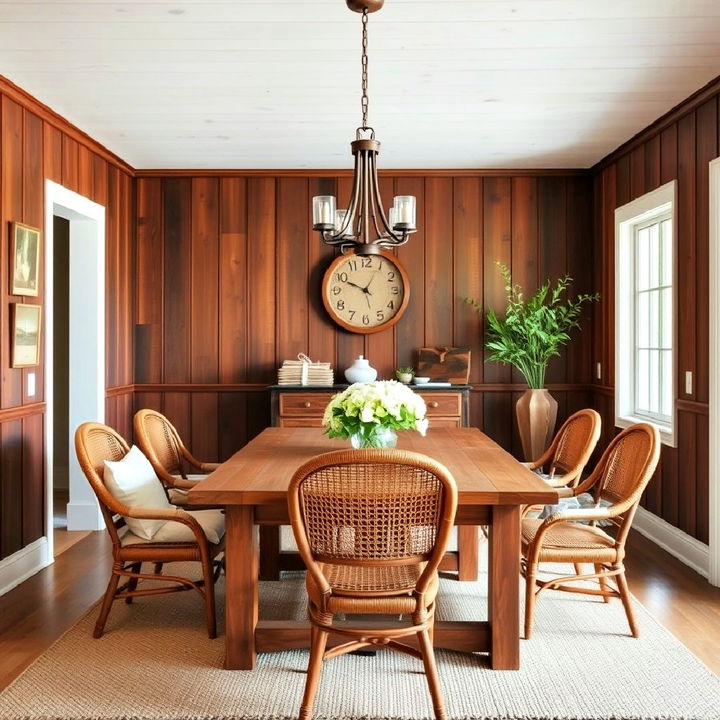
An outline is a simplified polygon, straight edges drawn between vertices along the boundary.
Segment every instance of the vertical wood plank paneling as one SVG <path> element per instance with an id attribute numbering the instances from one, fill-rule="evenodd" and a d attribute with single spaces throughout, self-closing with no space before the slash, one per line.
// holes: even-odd
<path id="1" fill-rule="evenodd" d="M 190 279 L 191 347 L 190 351 L 191 383 L 218 383 L 219 306 L 219 268 L 218 246 L 219 242 L 218 205 L 219 182 L 217 178 L 192 178 L 191 197 L 191 240 Z"/>
<path id="2" fill-rule="evenodd" d="M 98 155 L 93 153 L 92 158 L 93 169 L 92 173 L 93 181 L 91 198 L 95 202 L 105 207 L 108 201 L 107 197 L 108 187 L 108 164 L 103 158 Z"/>
<path id="3" fill-rule="evenodd" d="M 458 303 L 454 319 L 454 346 L 468 346 L 471 350 L 470 383 L 482 383 L 483 373 L 483 317 L 462 301 L 465 297 L 477 299 L 482 302 L 483 292 L 482 205 L 480 201 L 482 194 L 482 180 L 478 178 L 453 178 L 453 258 L 454 290 Z M 482 425 L 482 403 L 476 393 L 471 393 L 471 424 L 478 427 Z"/>
<path id="4" fill-rule="evenodd" d="M 330 362 L 334 369 L 336 365 L 336 337 L 335 326 L 329 318 L 324 308 L 320 291 L 324 274 L 336 253 L 334 248 L 322 242 L 318 234 L 311 230 L 312 224 L 311 198 L 318 195 L 335 195 L 340 208 L 346 207 L 348 198 L 338 196 L 335 178 L 309 178 L 308 205 L 305 209 L 306 222 L 308 229 L 308 299 L 309 303 L 308 326 L 308 356 L 316 362 Z"/>
<path id="5" fill-rule="evenodd" d="M 397 358 L 397 365 L 415 366 L 417 362 L 417 348 L 426 346 L 425 327 L 425 258 L 426 228 L 420 227 L 405 245 L 399 247 L 397 251 L 398 259 L 407 272 L 411 289 L 410 302 L 403 316 L 395 326 L 395 334 Z M 395 195 L 414 195 L 417 200 L 417 218 L 425 218 L 425 180 L 419 177 L 402 177 L 395 180 Z"/>
<path id="6" fill-rule="evenodd" d="M 248 382 L 274 382 L 276 378 L 276 276 L 275 272 L 276 230 L 275 214 L 276 196 L 275 179 L 268 177 L 248 178 L 248 207 L 253 209 L 248 214 L 249 317 L 250 321 L 248 335 Z"/>
<path id="7" fill-rule="evenodd" d="M 677 178 L 677 171 L 678 137 L 677 124 L 674 124 L 663 130 L 660 136 L 661 155 L 660 162 L 660 183 L 664 184 L 672 180 Z"/>
<path id="8" fill-rule="evenodd" d="M 425 275 L 425 341 L 431 346 L 453 346 L 454 315 L 459 306 L 459 299 L 455 293 L 453 272 L 454 266 L 454 249 L 450 239 L 452 232 L 453 182 L 452 178 L 427 178 L 425 185 L 425 265 L 427 269 Z M 414 241 L 412 236 L 408 244 Z"/>
<path id="9" fill-rule="evenodd" d="M 245 178 L 228 178 L 220 179 L 220 225 L 219 268 L 220 279 L 219 338 L 219 378 L 221 382 L 245 382 L 248 375 L 248 278 L 253 269 L 248 269 L 247 228 L 248 219 L 247 196 L 247 184 Z"/>
<path id="10" fill-rule="evenodd" d="M 278 183 L 278 201 L 276 206 L 277 226 L 277 245 L 276 270 L 278 282 L 277 291 L 277 326 L 276 330 L 277 360 L 279 364 L 285 359 L 295 359 L 298 353 L 307 353 L 309 342 L 308 253 L 309 229 L 307 224 L 308 192 L 308 180 L 304 178 L 279 178 Z"/>
<path id="11" fill-rule="evenodd" d="M 696 419 L 696 445 L 697 461 L 696 470 L 697 482 L 695 515 L 696 519 L 696 536 L 699 541 L 707 544 L 709 539 L 709 437 L 708 416 L 699 413 Z"/>
<path id="12" fill-rule="evenodd" d="M 603 364 L 605 369 L 603 385 L 614 386 L 615 380 L 615 281 L 615 271 L 614 210 L 621 204 L 617 196 L 616 166 L 612 165 L 602 172 L 603 192 L 603 215 L 604 219 L 602 232 L 603 252 L 603 282 L 602 301 L 606 311 L 605 321 L 603 325 L 603 336 L 605 340 L 605 350 Z M 612 436 L 612 430 L 605 423 L 603 430 L 603 440 L 606 445 Z"/>
<path id="13" fill-rule="evenodd" d="M 697 371 L 696 345 L 697 341 L 696 292 L 696 180 L 695 113 L 682 117 L 678 124 L 678 181 L 677 204 L 677 236 L 678 240 L 677 259 L 677 281 L 678 285 L 677 302 L 677 315 L 678 327 L 682 328 L 683 338 L 677 349 L 677 387 L 681 389 L 681 397 L 696 399 L 696 386 L 691 394 L 684 393 L 685 386 L 684 379 L 686 371 L 691 371 L 696 378 Z"/>
<path id="14" fill-rule="evenodd" d="M 567 271 L 573 278 L 573 283 L 570 289 L 572 295 L 593 292 L 594 275 L 596 269 L 593 263 L 592 254 L 588 252 L 588 240 L 593 237 L 592 218 L 592 187 L 589 181 L 579 180 L 567 183 L 566 223 L 567 239 Z M 593 307 L 585 307 L 581 322 L 581 328 L 571 331 L 571 339 L 566 348 L 567 366 L 565 382 L 586 384 L 591 382 L 592 346 L 590 340 L 593 330 Z M 567 408 L 568 416 L 573 411 Z"/>
<path id="15" fill-rule="evenodd" d="M 538 220 L 538 194 L 537 179 L 532 177 L 517 177 L 512 179 L 512 262 L 511 267 L 513 282 L 522 286 L 526 299 L 538 288 L 539 261 L 538 256 L 539 235 Z M 524 383 L 525 379 L 517 369 L 512 368 L 512 382 Z"/>
<path id="16" fill-rule="evenodd" d="M 32 113 L 24 110 L 23 149 L 23 185 L 22 189 L 23 207 L 22 217 L 25 223 L 42 231 L 44 223 L 43 154 L 42 150 L 43 136 L 42 120 Z M 42 360 L 38 366 L 23 370 L 21 380 L 22 404 L 44 401 L 44 364 Z M 40 271 L 37 297 L 27 299 L 29 303 L 45 306 L 45 286 L 43 253 L 44 247 L 41 241 Z M 27 377 L 29 373 L 35 374 L 35 395 L 27 396 Z M 44 333 L 41 332 L 40 343 L 41 359 L 44 352 Z"/>
<path id="17" fill-rule="evenodd" d="M 655 135 L 646 141 L 643 146 L 644 150 L 644 181 L 645 191 L 649 192 L 657 188 L 661 183 L 661 144 L 659 135 Z"/>
<path id="18" fill-rule="evenodd" d="M 696 334 L 696 359 L 695 397 L 697 401 L 707 403 L 709 398 L 709 227 L 709 162 L 718 156 L 718 101 L 716 96 L 699 107 L 696 112 L 696 205 L 696 259 L 695 272 L 697 329 Z"/>
<path id="19" fill-rule="evenodd" d="M 62 183 L 62 135 L 61 131 L 46 122 L 43 122 L 43 168 L 44 178 L 49 179 L 57 183 Z"/>
<path id="20" fill-rule="evenodd" d="M 64 134 L 62 137 L 62 184 L 66 187 L 76 192 L 79 192 L 79 145 L 75 140 Z"/>
<path id="21" fill-rule="evenodd" d="M 645 181 L 645 149 L 644 145 L 640 145 L 629 154 L 630 168 L 630 194 L 632 199 L 636 198 L 643 194 L 647 191 Z"/>
<path id="22" fill-rule="evenodd" d="M 22 545 L 25 546 L 45 535 L 45 488 L 44 465 L 44 414 L 40 413 L 22 419 Z"/>
<path id="23" fill-rule="evenodd" d="M 132 180 L 128 174 L 121 172 L 121 195 L 119 237 L 122 260 L 122 332 L 119 339 L 122 344 L 123 372 L 119 384 L 126 385 L 133 383 L 134 369 L 134 324 L 135 305 L 134 283 L 135 271 L 135 249 L 133 225 L 134 205 L 134 196 Z M 129 413 L 131 409 L 125 401 L 123 408 Z"/>
<path id="24" fill-rule="evenodd" d="M 549 279 L 553 284 L 567 273 L 567 250 L 568 246 L 567 231 L 567 214 L 566 179 L 561 177 L 545 177 L 539 179 L 538 186 L 540 219 L 539 226 L 539 281 L 544 282 Z M 563 352 L 560 357 L 551 358 L 547 368 L 546 383 L 562 382 L 567 375 L 567 356 Z M 559 412 L 564 414 L 564 408 L 560 405 Z M 559 404 L 563 398 L 559 398 Z"/>
<path id="25" fill-rule="evenodd" d="M 106 334 L 108 338 L 113 338 L 115 342 L 107 344 L 106 351 L 106 386 L 111 387 L 118 385 L 118 358 L 120 353 L 119 342 L 119 320 L 121 311 L 119 306 L 120 286 L 118 267 L 119 240 L 118 235 L 119 195 L 119 171 L 115 168 L 111 168 L 108 175 L 108 196 L 110 200 L 106 215 L 106 246 L 105 250 L 106 258 Z"/>
<path id="26" fill-rule="evenodd" d="M 159 178 L 137 180 L 137 210 L 136 214 L 137 262 L 137 270 L 135 280 L 136 289 L 135 364 L 135 383 L 157 383 L 162 381 L 163 333 L 163 285 L 158 276 L 158 268 L 162 268 L 164 263 L 162 183 Z"/>
<path id="27" fill-rule="evenodd" d="M 678 463 L 683 472 L 669 489 L 672 494 L 678 493 L 674 499 L 678 509 L 678 525 L 680 529 L 689 534 L 694 536 L 696 531 L 697 465 L 697 438 L 696 415 L 692 413 L 678 412 Z"/>
<path id="28" fill-rule="evenodd" d="M 186 178 L 169 178 L 164 181 L 164 270 L 163 285 L 164 289 L 163 362 L 163 377 L 165 382 L 189 382 L 191 377 L 190 339 L 191 325 L 191 237 L 191 180 Z"/>
<path id="29" fill-rule="evenodd" d="M 78 193 L 84 196 L 92 199 L 94 183 L 94 173 L 93 152 L 87 147 L 81 144 L 78 149 L 78 164 L 77 179 Z"/>
<path id="30" fill-rule="evenodd" d="M 3 450 L 0 454 L 0 475 L 2 482 L 0 489 L 0 559 L 4 558 L 21 549 L 22 545 L 23 496 L 22 469 L 22 420 L 0 423 L 0 446 Z"/>
<path id="31" fill-rule="evenodd" d="M 498 262 L 510 267 L 512 262 L 511 245 L 511 183 L 508 177 L 490 177 L 483 180 L 483 248 L 484 258 L 483 262 L 484 280 L 483 285 L 484 307 L 494 309 L 502 316 L 506 303 L 505 283 L 497 266 Z M 487 362 L 484 366 L 484 383 L 505 383 L 511 380 L 511 367 Z"/>
<path id="32" fill-rule="evenodd" d="M 632 199 L 631 194 L 630 161 L 630 157 L 628 153 L 619 158 L 615 164 L 616 180 L 616 190 L 617 208 L 627 203 Z"/>
<path id="33" fill-rule="evenodd" d="M 23 110 L 21 106 L 3 96 L 2 101 L 2 153 L 0 175 L 0 195 L 2 215 L 0 219 L 4 257 L 8 258 L 7 263 L 4 267 L 9 267 L 10 244 L 9 240 L 10 228 L 13 221 L 23 222 Z M 20 297 L 8 295 L 11 289 L 8 284 L 10 271 L 2 272 L 0 283 L 2 290 L 3 306 L 8 320 L 3 319 L 0 323 L 9 329 L 0 336 L 0 408 L 19 406 L 22 401 L 22 369 L 11 369 L 11 355 L 10 310 L 9 303 L 23 301 Z"/>
<path id="34" fill-rule="evenodd" d="M 348 332 L 338 327 L 336 333 L 337 361 L 334 369 L 336 382 L 341 383 L 345 382 L 344 370 L 350 366 L 359 355 L 366 355 L 365 342 L 365 336 Z M 348 177 L 336 178 L 337 198 L 342 207 L 349 203 L 352 187 L 352 179 Z M 398 364 L 411 365 L 415 362 L 409 350 L 407 359 L 398 359 Z"/>
<path id="35" fill-rule="evenodd" d="M 218 461 L 223 461 L 227 459 L 244 445 L 248 437 L 247 408 L 247 393 L 220 393 L 218 401 Z"/>

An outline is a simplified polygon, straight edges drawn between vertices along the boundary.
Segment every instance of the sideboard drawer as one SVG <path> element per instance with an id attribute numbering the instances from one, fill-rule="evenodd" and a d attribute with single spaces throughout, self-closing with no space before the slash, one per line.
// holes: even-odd
<path id="1" fill-rule="evenodd" d="M 442 393 L 438 392 L 428 393 L 419 392 L 426 404 L 428 417 L 439 416 L 448 416 L 460 418 L 462 415 L 462 398 L 460 394 L 456 392 L 452 393 Z"/>
<path id="2" fill-rule="evenodd" d="M 294 416 L 310 416 L 322 418 L 325 409 L 333 395 L 332 393 L 280 393 L 279 398 L 279 412 L 281 417 Z"/>

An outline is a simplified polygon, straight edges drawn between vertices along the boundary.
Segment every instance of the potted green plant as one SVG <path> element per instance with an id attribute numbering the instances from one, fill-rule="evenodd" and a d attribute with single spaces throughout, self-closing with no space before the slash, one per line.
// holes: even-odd
<path id="1" fill-rule="evenodd" d="M 529 299 L 525 299 L 520 285 L 512 282 L 511 272 L 506 265 L 496 262 L 505 281 L 506 305 L 504 317 L 500 317 L 493 308 L 485 310 L 479 301 L 469 298 L 464 299 L 486 318 L 486 332 L 485 347 L 492 352 L 487 359 L 516 367 L 527 381 L 528 389 L 516 404 L 516 415 L 525 458 L 530 461 L 539 457 L 552 439 L 557 413 L 557 403 L 544 386 L 546 369 L 551 357 L 560 355 L 560 348 L 570 340 L 569 332 L 580 327 L 580 318 L 585 304 L 600 300 L 599 294 L 579 294 L 573 299 L 565 296 L 573 278 L 568 275 L 559 278 L 554 284 L 549 280 L 542 284 Z"/>
<path id="2" fill-rule="evenodd" d="M 414 373 L 413 369 L 410 367 L 398 367 L 395 371 L 395 375 L 397 380 L 405 384 L 409 384 L 412 381 Z"/>

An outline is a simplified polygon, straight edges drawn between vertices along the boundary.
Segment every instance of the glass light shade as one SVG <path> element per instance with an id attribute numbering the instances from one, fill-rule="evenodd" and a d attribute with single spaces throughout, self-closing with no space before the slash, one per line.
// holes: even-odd
<path id="1" fill-rule="evenodd" d="M 397 211 L 394 206 L 389 208 L 387 218 L 390 229 L 393 229 L 397 222 Z"/>
<path id="2" fill-rule="evenodd" d="M 416 198 L 413 196 L 396 196 L 394 199 L 394 207 L 396 211 L 396 223 L 403 229 L 416 229 Z"/>
<path id="3" fill-rule="evenodd" d="M 347 213 L 347 209 L 337 209 L 336 213 L 335 226 L 334 230 L 335 234 L 339 234 L 342 229 L 344 224 L 346 220 Z M 350 228 L 347 228 L 345 234 L 350 234 Z"/>
<path id="4" fill-rule="evenodd" d="M 320 228 L 329 230 L 334 228 L 336 223 L 336 200 L 335 196 L 315 196 L 313 199 L 313 227 Z"/>

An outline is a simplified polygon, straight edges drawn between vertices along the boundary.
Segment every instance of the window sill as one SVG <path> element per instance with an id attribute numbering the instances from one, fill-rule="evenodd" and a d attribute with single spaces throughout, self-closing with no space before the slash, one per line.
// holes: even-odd
<path id="1" fill-rule="evenodd" d="M 659 423 L 646 418 L 627 415 L 615 418 L 615 426 L 623 429 L 638 423 L 647 423 L 655 427 L 659 430 L 661 442 L 664 445 L 671 447 L 677 447 L 675 430 L 672 426 Z"/>

